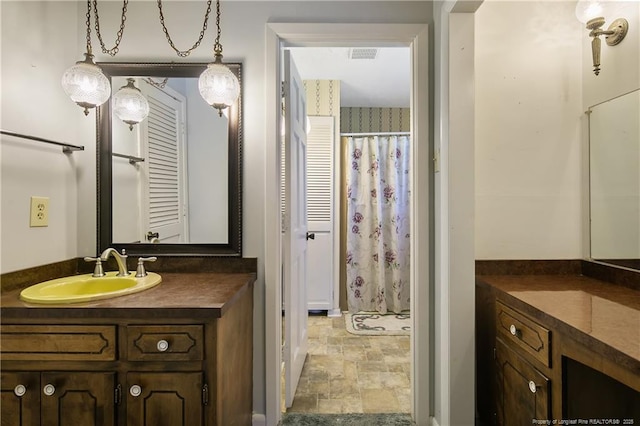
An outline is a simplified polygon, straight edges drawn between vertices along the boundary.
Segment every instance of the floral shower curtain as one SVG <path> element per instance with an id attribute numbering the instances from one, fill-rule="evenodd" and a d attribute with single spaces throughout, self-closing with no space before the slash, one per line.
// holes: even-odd
<path id="1" fill-rule="evenodd" d="M 346 174 L 347 196 L 347 247 L 346 254 L 348 307 L 350 312 L 367 311 L 376 311 L 383 314 L 389 311 L 399 313 L 410 308 L 409 255 L 410 251 L 409 190 L 409 148 L 410 138 L 406 136 L 347 137 L 347 170 Z"/>

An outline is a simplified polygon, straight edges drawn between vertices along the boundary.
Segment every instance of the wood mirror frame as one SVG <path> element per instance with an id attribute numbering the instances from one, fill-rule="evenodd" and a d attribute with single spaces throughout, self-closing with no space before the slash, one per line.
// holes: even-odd
<path id="1" fill-rule="evenodd" d="M 240 98 L 229 108 L 228 155 L 228 243 L 163 243 L 159 244 L 141 243 L 113 243 L 112 202 L 112 125 L 111 98 L 104 104 L 97 108 L 97 144 L 96 148 L 97 200 L 97 248 L 99 254 L 108 247 L 113 247 L 120 251 L 124 249 L 131 255 L 178 256 L 242 256 L 242 91 L 242 65 L 238 63 L 225 63 L 240 80 Z M 98 63 L 107 78 L 123 76 L 146 77 L 192 77 L 197 78 L 206 67 L 207 63 L 111 63 Z"/>

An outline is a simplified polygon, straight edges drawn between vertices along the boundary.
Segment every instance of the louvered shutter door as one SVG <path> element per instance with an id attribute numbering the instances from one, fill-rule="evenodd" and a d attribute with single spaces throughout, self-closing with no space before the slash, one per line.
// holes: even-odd
<path id="1" fill-rule="evenodd" d="M 331 231 L 332 222 L 334 169 L 333 165 L 334 117 L 313 116 L 309 117 L 311 129 L 307 137 L 307 210 L 309 231 Z"/>
<path id="2" fill-rule="evenodd" d="M 178 157 L 178 139 L 176 117 L 176 111 L 169 106 L 160 102 L 156 98 L 149 99 L 150 113 L 148 118 L 149 144 L 149 218 L 150 226 L 154 228 L 176 224 L 180 223 L 180 203 Z"/>
<path id="3" fill-rule="evenodd" d="M 141 80 L 140 87 L 150 106 L 149 116 L 139 124 L 146 160 L 142 165 L 145 169 L 145 179 L 141 188 L 143 203 L 142 209 L 143 239 L 148 242 L 147 233 L 158 233 L 158 242 L 175 243 L 189 242 L 185 218 L 187 198 L 183 167 L 186 156 L 185 135 L 185 97 L 168 86 L 161 90 Z"/>

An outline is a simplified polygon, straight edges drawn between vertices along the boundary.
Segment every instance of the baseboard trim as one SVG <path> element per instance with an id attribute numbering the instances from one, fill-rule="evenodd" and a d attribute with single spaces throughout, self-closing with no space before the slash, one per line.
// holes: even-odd
<path id="1" fill-rule="evenodd" d="M 263 414 L 254 413 L 252 416 L 252 426 L 266 426 L 266 416 L 267 415 Z"/>
<path id="2" fill-rule="evenodd" d="M 341 311 L 342 310 L 338 309 L 327 310 L 327 317 L 341 317 L 342 315 Z"/>

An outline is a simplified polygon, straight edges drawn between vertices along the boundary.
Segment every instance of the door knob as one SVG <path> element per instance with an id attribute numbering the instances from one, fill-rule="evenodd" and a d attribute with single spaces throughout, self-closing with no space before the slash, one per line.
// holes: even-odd
<path id="1" fill-rule="evenodd" d="M 311 240 L 315 240 L 315 233 L 309 232 L 307 232 L 306 235 L 306 240 L 313 239 Z"/>

